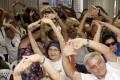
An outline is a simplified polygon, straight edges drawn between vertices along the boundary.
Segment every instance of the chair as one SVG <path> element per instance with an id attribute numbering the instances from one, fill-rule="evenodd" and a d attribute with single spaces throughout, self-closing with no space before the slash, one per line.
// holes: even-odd
<path id="1" fill-rule="evenodd" d="M 12 71 L 12 69 L 11 64 L 7 62 L 6 63 L 9 67 Z"/>
<path id="2" fill-rule="evenodd" d="M 10 76 L 12 75 L 13 71 L 8 69 L 1 69 L 0 72 L 0 80 L 10 80 Z"/>
<path id="3" fill-rule="evenodd" d="M 0 57 L 5 61 L 5 59 L 4 55 L 0 53 Z"/>

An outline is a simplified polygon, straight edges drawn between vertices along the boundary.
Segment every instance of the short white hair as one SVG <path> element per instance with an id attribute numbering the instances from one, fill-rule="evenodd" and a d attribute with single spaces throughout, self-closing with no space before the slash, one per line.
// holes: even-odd
<path id="1" fill-rule="evenodd" d="M 89 61 L 95 57 L 96 56 L 102 57 L 100 58 L 104 60 L 100 53 L 96 52 L 92 52 L 88 54 L 84 57 L 84 65 L 86 66 L 88 62 Z"/>

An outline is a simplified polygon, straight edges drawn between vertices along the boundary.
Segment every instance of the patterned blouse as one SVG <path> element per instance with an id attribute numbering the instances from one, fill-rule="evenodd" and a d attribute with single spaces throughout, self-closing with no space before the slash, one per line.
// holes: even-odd
<path id="1" fill-rule="evenodd" d="M 22 75 L 22 80 L 40 80 L 41 76 L 42 78 L 43 73 L 42 69 L 38 63 L 31 65 L 30 68 L 25 71 L 24 72 Z M 28 56 L 33 54 L 33 51 L 31 47 L 27 47 L 29 48 L 22 48 L 18 49 L 18 60 L 19 62 L 22 58 L 22 56 Z"/>

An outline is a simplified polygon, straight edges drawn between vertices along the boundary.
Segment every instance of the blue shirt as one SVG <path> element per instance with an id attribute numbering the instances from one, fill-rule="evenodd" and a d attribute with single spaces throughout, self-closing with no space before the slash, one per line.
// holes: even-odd
<path id="1" fill-rule="evenodd" d="M 120 56 L 120 42 L 117 43 L 117 48 L 116 53 L 115 51 L 116 56 Z"/>

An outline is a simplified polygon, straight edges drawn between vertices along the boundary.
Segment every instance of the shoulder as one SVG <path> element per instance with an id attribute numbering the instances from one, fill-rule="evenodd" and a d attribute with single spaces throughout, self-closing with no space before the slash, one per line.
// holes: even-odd
<path id="1" fill-rule="evenodd" d="M 120 42 L 119 42 L 117 44 L 120 48 Z"/>
<path id="2" fill-rule="evenodd" d="M 82 80 L 96 80 L 97 78 L 93 75 L 92 74 L 88 74 L 80 73 L 81 75 Z"/>
<path id="3" fill-rule="evenodd" d="M 109 69 L 110 67 L 113 68 L 120 70 L 120 66 L 119 68 L 120 64 L 120 57 L 118 57 L 119 61 L 115 62 L 107 62 L 106 65 Z"/>

